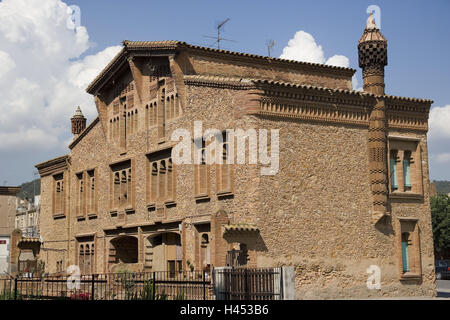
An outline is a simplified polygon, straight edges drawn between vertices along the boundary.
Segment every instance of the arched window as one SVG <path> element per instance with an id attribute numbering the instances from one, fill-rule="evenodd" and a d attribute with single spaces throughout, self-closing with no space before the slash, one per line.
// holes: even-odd
<path id="1" fill-rule="evenodd" d="M 151 178 L 150 185 L 150 198 L 152 202 L 156 201 L 157 195 L 158 175 L 158 164 L 157 162 L 153 162 L 151 166 L 151 173 L 150 180 Z"/>
<path id="2" fill-rule="evenodd" d="M 138 110 L 135 110 L 134 123 L 134 132 L 137 132 L 138 130 L 139 121 L 138 120 Z"/>
<path id="3" fill-rule="evenodd" d="M 110 119 L 109 126 L 109 139 L 112 140 L 113 134 L 113 123 L 112 119 Z"/>
<path id="4" fill-rule="evenodd" d="M 167 191 L 166 198 L 173 200 L 174 198 L 174 193 L 173 174 L 172 161 L 170 157 L 167 162 Z"/>
<path id="5" fill-rule="evenodd" d="M 120 179 L 119 172 L 115 172 L 114 175 L 114 198 L 113 205 L 115 206 L 119 205 L 120 201 Z"/>
<path id="6" fill-rule="evenodd" d="M 178 117 L 179 115 L 179 109 L 178 94 L 175 94 L 174 99 L 174 105 L 175 117 Z"/>
<path id="7" fill-rule="evenodd" d="M 409 262 L 409 252 L 408 247 L 410 244 L 410 233 L 408 232 L 403 232 L 401 236 L 402 237 L 401 242 L 402 253 L 402 257 L 403 273 L 408 272 L 410 271 Z"/>
<path id="8" fill-rule="evenodd" d="M 89 244 L 88 243 L 85 247 L 85 257 L 83 274 L 88 274 L 90 273 L 91 261 L 91 253 Z"/>
<path id="9" fill-rule="evenodd" d="M 397 167 L 396 163 L 397 161 L 397 157 L 398 151 L 396 150 L 391 150 L 390 155 L 390 180 L 391 192 L 392 192 L 398 189 L 397 172 Z"/>
<path id="10" fill-rule="evenodd" d="M 404 191 L 410 191 L 411 189 L 411 151 L 404 151 L 403 166 L 403 175 L 404 187 Z"/>
<path id="11" fill-rule="evenodd" d="M 247 245 L 243 243 L 240 243 L 239 248 L 238 264 L 239 266 L 243 266 L 247 265 L 248 259 L 248 252 Z"/>
<path id="12" fill-rule="evenodd" d="M 127 174 L 126 170 L 122 170 L 121 173 L 120 189 L 121 197 L 121 204 L 125 204 L 127 202 L 128 196 L 127 191 L 128 193 L 127 184 Z"/>
<path id="13" fill-rule="evenodd" d="M 162 201 L 166 199 L 166 161 L 162 160 L 160 163 L 159 170 L 159 189 L 158 187 L 159 193 L 158 198 Z"/>
<path id="14" fill-rule="evenodd" d="M 85 256 L 84 245 L 80 245 L 79 250 L 79 264 L 80 272 L 83 273 L 84 273 Z"/>
<path id="15" fill-rule="evenodd" d="M 131 168 L 128 169 L 127 184 L 127 204 L 129 205 L 131 204 L 132 192 L 132 177 Z"/>

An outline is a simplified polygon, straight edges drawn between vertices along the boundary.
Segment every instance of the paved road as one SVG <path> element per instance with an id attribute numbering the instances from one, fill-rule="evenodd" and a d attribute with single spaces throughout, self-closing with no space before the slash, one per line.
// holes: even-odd
<path id="1" fill-rule="evenodd" d="M 437 293 L 437 297 L 444 298 L 450 298 L 450 280 L 436 280 Z"/>

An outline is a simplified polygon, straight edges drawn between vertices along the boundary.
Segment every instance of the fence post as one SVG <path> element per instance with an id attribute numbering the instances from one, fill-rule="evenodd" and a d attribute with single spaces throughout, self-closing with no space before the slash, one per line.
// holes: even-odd
<path id="1" fill-rule="evenodd" d="M 94 274 L 92 274 L 91 277 L 91 291 L 92 293 L 91 300 L 95 300 L 95 281 Z"/>
<path id="2" fill-rule="evenodd" d="M 206 300 L 206 279 L 205 275 L 206 271 L 204 269 L 203 272 L 203 300 Z"/>
<path id="3" fill-rule="evenodd" d="M 155 271 L 153 271 L 153 278 L 152 285 L 153 289 L 152 292 L 153 296 L 153 300 L 157 299 L 156 298 L 156 292 L 155 277 Z"/>
<path id="4" fill-rule="evenodd" d="M 244 274 L 245 284 L 245 294 L 246 300 L 249 300 L 249 296 L 248 279 L 248 270 L 247 268 L 243 269 L 245 270 Z"/>
<path id="5" fill-rule="evenodd" d="M 18 285 L 17 287 L 18 281 L 17 274 L 14 279 L 14 300 L 17 300 L 17 293 Z"/>

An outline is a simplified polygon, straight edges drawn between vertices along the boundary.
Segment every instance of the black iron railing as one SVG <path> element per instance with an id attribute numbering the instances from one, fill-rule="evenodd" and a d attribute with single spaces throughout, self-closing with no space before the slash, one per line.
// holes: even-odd
<path id="1" fill-rule="evenodd" d="M 215 299 L 213 292 L 211 277 L 206 271 L 186 271 L 173 273 L 174 272 L 154 272 L 131 273 L 126 272 L 77 276 L 18 277 L 0 279 L 0 300 L 59 299 L 88 300 L 206 300 Z"/>

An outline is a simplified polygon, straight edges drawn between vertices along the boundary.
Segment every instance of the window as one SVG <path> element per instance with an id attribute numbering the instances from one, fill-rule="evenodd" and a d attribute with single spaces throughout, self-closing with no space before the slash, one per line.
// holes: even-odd
<path id="1" fill-rule="evenodd" d="M 81 274 L 85 275 L 88 274 L 93 274 L 95 269 L 95 249 L 94 236 L 83 238 L 78 239 L 78 265 L 80 269 Z"/>
<path id="2" fill-rule="evenodd" d="M 87 213 L 89 214 L 93 214 L 97 212 L 97 208 L 96 179 L 96 174 L 97 170 L 94 169 L 87 172 L 88 183 L 86 192 L 87 194 Z"/>
<path id="3" fill-rule="evenodd" d="M 411 166 L 411 151 L 404 151 L 403 164 L 403 178 L 405 191 L 410 191 L 411 189 L 411 174 L 410 170 Z"/>
<path id="4" fill-rule="evenodd" d="M 135 190 L 134 167 L 134 158 L 117 164 L 111 165 L 111 177 L 110 200 L 110 210 L 119 210 L 124 209 L 126 210 L 135 208 Z M 95 182 L 95 176 L 94 178 L 94 184 Z"/>
<path id="5" fill-rule="evenodd" d="M 397 172 L 397 157 L 398 151 L 396 150 L 391 150 L 390 155 L 390 179 L 391 191 L 394 191 L 398 189 Z"/>
<path id="6" fill-rule="evenodd" d="M 158 127 L 158 138 L 162 140 L 165 136 L 165 131 L 166 111 L 166 97 L 164 85 L 165 81 L 163 79 L 159 84 L 160 86 L 158 93 L 159 91 L 159 102 L 160 102 L 158 110 L 157 108 L 158 114 L 158 123 L 157 121 Z"/>
<path id="7" fill-rule="evenodd" d="M 174 168 L 171 157 L 171 149 L 167 149 L 147 155 L 148 160 L 147 165 L 147 203 L 151 205 L 158 203 L 162 204 L 163 203 L 174 202 L 176 198 L 176 180 L 174 172 Z"/>
<path id="8" fill-rule="evenodd" d="M 390 136 L 389 139 L 390 157 L 389 161 L 390 183 L 390 197 L 423 197 L 423 179 L 421 161 L 421 147 L 418 139 L 405 137 L 394 137 Z"/>
<path id="9" fill-rule="evenodd" d="M 206 163 L 206 145 L 204 139 L 199 139 L 194 141 L 196 148 L 199 152 L 200 159 L 198 164 L 195 164 L 194 170 L 195 178 L 195 183 L 194 190 L 196 198 L 208 198 L 210 193 L 209 178 L 209 172 L 210 168 Z"/>
<path id="10" fill-rule="evenodd" d="M 231 146 L 228 140 L 229 138 L 225 130 L 222 134 L 223 143 L 222 146 L 222 164 L 217 164 L 216 168 L 217 168 L 216 180 L 217 182 L 217 193 L 227 194 L 232 193 L 232 165 L 227 163 L 231 154 L 230 149 Z"/>
<path id="11" fill-rule="evenodd" d="M 65 213 L 65 194 L 64 177 L 64 173 L 62 173 L 53 176 L 54 180 L 53 203 L 53 214 L 57 216 L 66 214 Z"/>
<path id="12" fill-rule="evenodd" d="M 408 232 L 403 232 L 401 236 L 402 238 L 401 246 L 402 252 L 402 269 L 403 273 L 411 271 L 410 270 L 409 265 L 408 250 L 408 246 L 412 245 L 411 244 L 410 235 Z"/>
<path id="13" fill-rule="evenodd" d="M 420 247 L 419 230 L 418 219 L 401 217 L 399 219 L 398 236 L 399 248 L 398 252 L 399 260 L 399 270 L 400 278 L 416 278 L 421 277 L 421 266 Z"/>
<path id="14" fill-rule="evenodd" d="M 77 182 L 77 187 L 78 191 L 77 196 L 77 201 L 76 210 L 77 218 L 80 218 L 85 216 L 85 208 L 86 210 L 85 203 L 85 196 L 86 194 L 85 189 L 84 172 L 76 174 Z"/>

